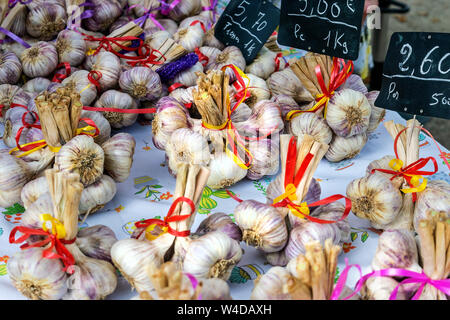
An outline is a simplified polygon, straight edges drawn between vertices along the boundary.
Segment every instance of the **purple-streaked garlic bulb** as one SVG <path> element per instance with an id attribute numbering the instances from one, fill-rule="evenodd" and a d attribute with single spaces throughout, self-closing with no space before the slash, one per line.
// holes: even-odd
<path id="1" fill-rule="evenodd" d="M 300 142 L 306 134 L 312 136 L 315 140 L 323 144 L 329 145 L 333 137 L 333 133 L 325 120 L 314 113 L 301 113 L 290 121 L 290 132 L 297 137 Z"/>
<path id="2" fill-rule="evenodd" d="M 16 147 L 16 137 L 19 130 L 23 127 L 21 135 L 19 140 L 19 144 L 24 144 L 29 128 L 24 127 L 22 120 L 23 115 L 24 119 L 27 123 L 34 123 L 34 118 L 32 114 L 27 112 L 29 111 L 23 108 L 15 107 L 7 110 L 5 116 L 5 125 L 3 135 L 3 141 L 5 145 L 11 148 Z M 27 114 L 24 116 L 25 112 Z"/>
<path id="3" fill-rule="evenodd" d="M 290 260 L 296 257 L 300 254 L 305 254 L 305 244 L 312 241 L 319 241 L 323 246 L 326 239 L 331 238 L 334 244 L 338 245 L 340 241 L 341 232 L 337 226 L 333 224 L 320 224 L 312 222 L 306 222 L 301 224 L 300 224 L 291 230 L 288 242 L 284 250 L 287 258 Z"/>
<path id="4" fill-rule="evenodd" d="M 86 55 L 86 43 L 83 36 L 79 33 L 72 30 L 67 29 L 60 32 L 56 40 L 56 48 L 58 52 L 59 62 L 68 62 L 72 66 L 76 66 L 80 65 L 83 61 Z"/>
<path id="5" fill-rule="evenodd" d="M 277 58 L 277 53 L 270 50 L 266 47 L 263 47 L 256 57 L 254 61 L 246 67 L 245 72 L 250 73 L 263 79 L 266 80 L 276 71 L 284 70 L 287 64 L 283 58 Z"/>
<path id="6" fill-rule="evenodd" d="M 52 43 L 40 41 L 29 48 L 23 51 L 20 57 L 24 74 L 29 77 L 33 78 L 38 77 L 46 77 L 52 73 L 56 68 L 58 64 L 58 54 L 56 48 Z"/>
<path id="7" fill-rule="evenodd" d="M 22 87 L 22 89 L 27 92 L 34 94 L 38 94 L 47 89 L 51 82 L 49 79 L 42 77 L 39 77 L 28 80 Z"/>
<path id="8" fill-rule="evenodd" d="M 134 67 L 129 70 L 122 73 L 119 79 L 119 85 L 122 90 L 130 95 L 135 98 L 141 101 L 150 101 L 160 97 L 162 92 L 162 87 L 160 78 L 158 74 L 154 71 L 148 68 L 144 67 Z"/>
<path id="9" fill-rule="evenodd" d="M 107 30 L 112 23 L 120 16 L 122 12 L 122 8 L 120 4 L 117 0 L 91 0 L 91 4 L 95 4 L 91 10 L 93 11 L 93 16 L 84 20 L 84 24 L 87 29 L 92 31 L 96 31 Z"/>
<path id="10" fill-rule="evenodd" d="M 203 43 L 204 31 L 196 26 L 189 26 L 185 28 L 179 28 L 177 32 L 173 35 L 173 39 L 184 48 L 189 52 L 193 52 L 197 48 L 201 47 Z"/>
<path id="11" fill-rule="evenodd" d="M 432 212 L 442 212 L 446 213 L 447 217 L 450 217 L 450 185 L 446 181 L 440 180 L 434 180 L 432 181 L 428 181 L 426 188 L 421 192 L 418 193 L 418 199 L 415 206 L 414 215 L 414 221 L 413 221 L 415 230 L 418 230 L 418 225 L 421 219 L 422 220 L 431 218 Z"/>
<path id="12" fill-rule="evenodd" d="M 102 94 L 95 104 L 95 108 L 104 108 L 127 109 L 137 109 L 138 105 L 137 103 L 129 94 L 115 90 L 108 90 Z M 122 113 L 105 111 L 103 113 L 104 117 L 108 120 L 112 128 L 118 129 L 124 127 L 129 126 L 135 123 L 139 114 L 129 113 Z"/>
<path id="13" fill-rule="evenodd" d="M 136 143 L 134 138 L 131 134 L 122 132 L 114 135 L 104 143 L 101 145 L 104 151 L 105 156 L 105 160 L 104 164 L 106 173 L 110 175 L 116 182 L 124 182 L 129 177 L 133 159 Z"/>
<path id="14" fill-rule="evenodd" d="M 273 95 L 286 95 L 292 97 L 298 104 L 302 105 L 310 102 L 314 100 L 314 98 L 308 90 L 304 87 L 302 83 L 291 69 L 292 68 L 288 68 L 274 73 L 267 79 L 267 84 Z"/>
<path id="15" fill-rule="evenodd" d="M 368 136 L 365 132 L 361 134 L 352 136 L 353 137 L 346 138 L 335 135 L 332 140 L 329 148 L 325 156 L 328 161 L 333 162 L 338 162 L 345 159 L 349 159 L 353 158 L 359 154 L 367 142 L 368 140 Z"/>
<path id="16" fill-rule="evenodd" d="M 177 22 L 182 20 L 188 17 L 199 14 L 201 11 L 201 0 L 191 0 L 189 1 L 181 1 L 172 8 L 168 13 L 168 17 Z M 164 2 L 169 6 L 176 0 L 168 0 Z M 161 5 L 161 9 L 164 9 L 165 5 Z M 164 14 L 166 13 L 163 10 L 160 11 Z"/>
<path id="17" fill-rule="evenodd" d="M 361 93 L 366 94 L 368 93 L 368 90 L 360 76 L 356 74 L 351 74 L 344 83 L 338 90 L 351 89 L 355 91 L 357 91 Z"/>
<path id="18" fill-rule="evenodd" d="M 234 217 L 237 225 L 239 226 L 243 233 L 242 241 L 246 242 L 249 245 L 268 253 L 280 251 L 286 245 L 288 238 L 288 232 L 284 218 L 279 213 L 275 207 L 252 200 L 247 200 L 242 202 L 235 208 Z"/>
<path id="19" fill-rule="evenodd" d="M 176 77 L 171 80 L 171 83 L 180 83 L 187 87 L 195 86 L 197 84 L 197 80 L 198 78 L 197 73 L 202 73 L 204 69 L 202 64 L 198 61 L 195 65 L 188 69 L 177 74 Z"/>
<path id="20" fill-rule="evenodd" d="M 336 221 L 340 219 L 343 215 L 345 211 L 345 204 L 338 202 L 334 202 L 329 204 L 323 205 L 318 207 L 312 211 L 311 216 L 324 220 L 332 221 Z M 339 229 L 341 234 L 340 237 L 340 242 L 342 243 L 347 242 L 351 240 L 351 227 L 349 223 L 348 218 L 337 222 L 335 224 Z"/>
<path id="21" fill-rule="evenodd" d="M 379 270 L 391 268 L 399 268 L 421 273 L 422 269 L 419 265 L 419 259 L 417 245 L 412 231 L 403 229 L 397 230 L 385 230 L 380 236 L 378 240 L 378 246 L 371 265 L 374 270 Z"/>
<path id="22" fill-rule="evenodd" d="M 109 33 L 111 33 L 122 27 L 128 23 L 133 20 L 133 16 L 125 15 L 123 15 L 118 18 L 110 25 L 109 29 Z"/>
<path id="23" fill-rule="evenodd" d="M 369 126 L 366 133 L 370 133 L 376 130 L 378 126 L 384 118 L 386 113 L 386 110 L 375 106 L 375 102 L 378 97 L 379 93 L 379 91 L 371 91 L 365 94 L 365 95 L 371 106 L 372 107 L 371 114 L 369 122 Z"/>
<path id="24" fill-rule="evenodd" d="M 175 99 L 180 103 L 185 104 L 183 105 L 189 104 L 194 102 L 193 93 L 194 90 L 198 90 L 198 86 L 194 86 L 186 88 L 181 87 L 176 89 L 169 93 L 169 96 Z"/>
<path id="25" fill-rule="evenodd" d="M 178 129 L 183 128 L 189 128 L 192 126 L 186 109 L 183 104 L 182 104 L 172 97 L 162 97 L 157 104 L 157 111 L 154 119 L 152 123 L 153 143 L 157 149 L 164 150 L 173 132 Z"/>
<path id="26" fill-rule="evenodd" d="M 207 67 L 207 71 L 212 70 L 221 70 L 225 66 L 231 64 L 235 65 L 242 70 L 245 70 L 246 64 L 245 58 L 239 48 L 234 46 L 229 46 L 224 49 L 221 53 L 216 56 L 216 59 L 213 59 L 212 63 Z M 227 68 L 226 73 L 230 78 L 230 84 L 237 79 L 234 73 L 231 69 Z"/>
<path id="27" fill-rule="evenodd" d="M 278 266 L 283 267 L 287 265 L 289 261 L 286 256 L 284 251 L 277 251 L 279 252 L 267 253 L 266 255 L 266 259 L 269 264 L 273 266 Z"/>
<path id="28" fill-rule="evenodd" d="M 19 86 L 7 84 L 2 84 L 0 87 L 0 105 L 2 106 L 0 114 L 0 120 L 4 122 L 4 118 L 12 103 L 21 104 L 19 105 L 27 106 L 30 99 L 30 95 L 19 87 Z"/>
<path id="29" fill-rule="evenodd" d="M 207 30 L 207 31 L 204 38 L 204 44 L 205 46 L 217 48 L 217 49 L 222 50 L 225 48 L 225 45 L 222 43 L 216 38 L 214 33 L 215 31 L 214 27 L 210 28 L 212 29 Z"/>
<path id="30" fill-rule="evenodd" d="M 197 236 L 202 236 L 210 232 L 215 231 L 220 231 L 226 234 L 231 238 L 235 240 L 240 242 L 242 239 L 242 233 L 240 229 L 233 221 L 230 216 L 226 214 L 221 212 L 217 212 L 209 216 L 201 222 L 194 235 Z"/>
<path id="31" fill-rule="evenodd" d="M 93 64 L 90 71 L 95 71 L 100 72 L 101 76 L 99 80 L 101 90 L 106 90 L 115 87 L 118 81 L 121 68 L 120 60 L 115 54 L 106 51 L 102 51 L 94 56 Z"/>
<path id="32" fill-rule="evenodd" d="M 73 73 L 67 78 L 63 80 L 61 84 L 66 87 L 80 94 L 80 100 L 84 106 L 90 106 L 92 102 L 96 99 L 97 95 L 97 89 L 95 85 L 91 83 L 88 77 L 89 72 L 85 70 L 80 70 Z"/>
<path id="33" fill-rule="evenodd" d="M 369 127 L 369 123 L 372 107 L 363 93 L 349 89 L 345 89 L 335 93 L 328 103 L 326 116 L 326 120 L 331 129 L 333 130 L 336 135 L 346 138 L 365 133 Z"/>
<path id="34" fill-rule="evenodd" d="M 146 35 L 148 34 L 152 34 L 159 31 L 164 31 L 171 35 L 169 36 L 171 37 L 177 32 L 178 28 L 178 24 L 174 21 L 170 19 L 157 19 L 157 21 L 161 26 L 157 25 L 152 19 L 147 19 L 145 24 L 144 27 L 144 31 Z"/>
<path id="35" fill-rule="evenodd" d="M 294 110 L 302 110 L 302 109 L 292 97 L 287 95 L 281 94 L 277 95 L 273 95 L 271 99 L 271 100 L 279 105 L 283 119 L 285 119 L 288 113 Z M 286 124 L 285 127 L 289 127 Z"/>
<path id="36" fill-rule="evenodd" d="M 86 256 L 97 259 L 107 261 L 112 263 L 110 251 L 114 243 L 118 241 L 113 230 L 106 226 L 102 225 L 95 225 L 95 226 L 83 228 L 77 233 L 76 243 L 79 248 Z"/>
<path id="37" fill-rule="evenodd" d="M 113 199 L 117 192 L 117 187 L 115 181 L 111 177 L 107 175 L 103 175 L 99 180 L 91 184 L 83 189 L 79 206 L 79 215 L 86 214 L 88 215 L 96 212 L 100 210 L 109 202 Z"/>
<path id="38" fill-rule="evenodd" d="M 248 149 L 253 156 L 253 160 L 252 165 L 249 169 L 247 173 L 247 177 L 251 180 L 256 180 L 260 179 L 264 176 L 269 175 L 273 175 L 277 173 L 279 168 L 279 145 L 275 139 L 263 139 L 256 141 L 249 141 Z"/>
<path id="39" fill-rule="evenodd" d="M 64 29 L 66 25 L 67 16 L 66 11 L 62 6 L 55 4 L 50 4 L 43 2 L 42 5 L 37 6 L 30 10 L 27 17 L 26 29 L 28 34 L 40 40 L 46 41 L 54 39 L 60 31 Z"/>
<path id="40" fill-rule="evenodd" d="M 81 114 L 79 125 L 79 129 L 88 125 L 85 121 L 81 119 L 86 118 L 93 120 L 99 130 L 99 136 L 94 137 L 94 141 L 100 145 L 111 137 L 111 126 L 108 120 L 103 116 L 101 112 L 95 111 L 91 111 L 83 110 Z"/>
<path id="41" fill-rule="evenodd" d="M 0 84 L 16 84 L 20 77 L 22 73 L 22 67 L 21 63 L 15 53 L 11 52 L 7 52 L 3 53 L 0 53 Z"/>
<path id="42" fill-rule="evenodd" d="M 244 101 L 250 108 L 253 108 L 257 103 L 261 101 L 268 100 L 271 98 L 271 94 L 268 88 L 266 81 L 259 77 L 249 73 L 247 76 L 250 80 L 249 83 L 248 92 L 251 96 Z"/>

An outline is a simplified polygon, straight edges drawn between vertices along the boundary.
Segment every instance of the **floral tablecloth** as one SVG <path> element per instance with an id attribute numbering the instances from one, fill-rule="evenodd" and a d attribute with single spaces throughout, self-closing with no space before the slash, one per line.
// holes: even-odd
<path id="1" fill-rule="evenodd" d="M 128 238 L 132 232 L 136 221 L 156 217 L 164 217 L 172 203 L 175 186 L 175 178 L 170 175 L 165 164 L 164 152 L 156 149 L 152 144 L 151 126 L 137 123 L 123 131 L 131 133 L 136 138 L 136 148 L 133 165 L 129 179 L 123 183 L 118 184 L 118 191 L 116 196 L 103 210 L 88 217 L 81 228 L 98 224 L 106 225 L 113 229 L 119 239 Z M 326 159 L 322 160 L 314 176 L 320 183 L 322 190 L 322 198 L 338 193 L 345 194 L 346 185 L 353 179 L 363 176 L 368 163 L 385 155 L 393 153 L 393 141 L 382 124 L 371 136 L 367 144 L 359 155 L 353 159 L 331 164 Z M 344 243 L 342 253 L 339 258 L 338 272 L 343 270 L 345 264 L 344 259 L 348 258 L 350 263 L 360 264 L 364 273 L 370 272 L 370 263 L 377 246 L 378 234 L 369 228 L 367 221 L 358 218 L 352 214 L 348 217 L 352 227 L 351 241 Z M 9 232 L 20 222 L 23 209 L 19 204 L 8 208 L 0 208 L 0 299 L 25 299 L 13 286 L 8 276 L 6 266 L 9 257 L 19 250 L 19 245 L 11 245 L 8 241 Z M 228 282 L 234 299 L 249 299 L 254 280 L 257 276 L 266 272 L 271 266 L 266 263 L 264 255 L 253 248 L 241 243 L 245 253 Z M 222 212 L 232 215 L 237 202 L 229 197 L 225 191 L 206 188 L 200 203 L 193 231 L 199 223 L 211 213 Z M 244 180 L 229 188 L 242 199 L 254 199 L 265 203 L 265 191 L 269 183 L 276 176 L 270 176 L 257 181 Z M 421 156 L 433 156 L 438 160 L 439 172 L 430 178 L 450 181 L 449 172 L 430 137 L 420 134 Z M 119 284 L 115 293 L 106 299 L 128 299 L 136 295 L 124 278 L 119 277 Z M 404 120 L 396 113 L 388 111 L 385 120 L 393 120 L 405 124 Z M 358 273 L 351 271 L 348 283 L 352 287 L 358 279 Z M 445 153 L 450 159 L 450 153 L 443 147 Z M 1 143 L 1 148 L 6 147 Z"/>

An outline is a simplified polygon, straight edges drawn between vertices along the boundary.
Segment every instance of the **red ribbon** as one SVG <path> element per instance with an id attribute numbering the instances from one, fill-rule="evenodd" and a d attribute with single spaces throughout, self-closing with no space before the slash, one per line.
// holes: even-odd
<path id="1" fill-rule="evenodd" d="M 205 68 L 208 63 L 209 63 L 209 57 L 203 54 L 199 49 L 200 48 L 195 48 L 194 52 L 196 53 L 199 59 L 199 61 Z"/>
<path id="2" fill-rule="evenodd" d="M 190 230 L 180 231 L 174 230 L 168 223 L 182 221 L 188 219 L 195 211 L 195 205 L 192 200 L 186 197 L 178 197 L 172 204 L 164 220 L 156 219 L 150 219 L 136 222 L 135 224 L 136 228 L 144 228 L 144 230 L 139 234 L 138 239 L 143 232 L 144 232 L 146 228 L 152 225 L 157 225 L 161 227 L 167 227 L 167 232 L 177 237 L 186 237 L 190 235 Z M 180 202 L 184 202 L 188 203 L 191 209 L 191 213 L 186 215 L 173 216 L 175 209 Z"/>
<path id="3" fill-rule="evenodd" d="M 389 180 L 392 180 L 397 177 L 401 177 L 405 179 L 411 188 L 415 188 L 411 181 L 413 177 L 410 175 L 425 175 L 429 176 L 434 174 L 438 172 L 438 165 L 436 159 L 433 157 L 428 157 L 426 158 L 421 158 L 418 160 L 403 168 L 398 171 L 383 169 L 376 168 L 371 170 L 371 174 L 377 171 L 393 175 L 393 177 Z M 397 143 L 399 138 L 402 133 L 409 128 L 403 128 L 397 135 L 394 141 L 394 150 L 396 159 L 399 159 L 397 147 Z M 419 171 L 426 166 L 430 160 L 434 165 L 434 171 Z M 417 202 L 417 193 L 412 193 L 413 198 L 413 202 Z"/>
<path id="4" fill-rule="evenodd" d="M 195 25 L 200 24 L 201 27 L 204 33 L 208 32 L 207 31 L 205 25 L 199 20 L 194 20 L 190 25 L 190 26 L 194 26 Z"/>
<path id="5" fill-rule="evenodd" d="M 156 113 L 156 108 L 135 109 L 129 109 L 109 108 L 101 108 L 95 107 L 83 106 L 83 110 L 90 111 L 109 112 L 123 113 L 132 114 L 141 114 Z"/>
<path id="6" fill-rule="evenodd" d="M 114 37 L 106 37 L 106 36 L 99 38 L 90 35 L 82 34 L 86 36 L 83 40 L 90 41 L 98 41 L 99 45 L 93 54 L 93 55 L 97 55 L 101 49 L 105 49 L 105 50 L 110 52 L 121 58 L 128 60 L 140 60 L 145 59 L 150 52 L 151 51 L 149 46 L 145 44 L 143 40 L 137 37 L 132 36 Z M 128 56 L 116 51 L 112 48 L 112 44 L 116 45 L 122 50 L 130 52 L 137 51 L 137 56 Z M 138 47 L 128 47 L 120 43 L 119 41 L 134 41 L 136 40 L 140 41 Z M 144 49 L 148 50 L 145 52 L 142 50 Z"/>
<path id="7" fill-rule="evenodd" d="M 315 68 L 315 73 L 323 94 L 327 97 L 331 98 L 334 91 L 338 89 L 342 85 L 343 85 L 350 75 L 353 73 L 354 67 L 353 61 L 349 60 L 348 62 L 341 58 L 333 58 L 333 62 L 332 73 L 331 72 L 328 88 L 327 88 L 324 80 L 322 74 L 321 69 L 319 64 Z M 317 102 L 321 99 L 317 98 Z"/>
<path id="8" fill-rule="evenodd" d="M 54 78 L 53 76 L 52 82 L 55 82 L 60 83 L 69 76 L 70 76 L 71 72 L 71 67 L 69 63 L 67 62 L 63 62 L 59 64 L 58 64 L 56 68 L 57 69 L 64 67 L 65 69 L 65 74 L 59 73 L 55 73 Z"/>
<path id="9" fill-rule="evenodd" d="M 89 72 L 87 78 L 88 76 L 88 79 L 92 84 L 96 86 L 97 89 L 100 93 L 101 89 L 99 81 L 102 77 L 102 73 L 99 71 L 93 70 Z M 94 79 L 94 75 L 96 76 Z"/>
<path id="10" fill-rule="evenodd" d="M 20 130 L 17 131 L 15 139 L 17 148 L 22 151 L 28 151 L 32 149 L 46 143 L 42 143 L 38 145 L 30 145 L 22 147 L 19 142 L 23 131 L 26 128 L 34 128 L 41 129 L 41 125 L 36 124 L 39 122 L 39 118 L 37 113 L 33 111 L 26 111 L 22 116 L 22 122 L 23 126 L 18 129 Z M 35 115 L 33 123 L 28 123 L 26 120 L 26 116 L 31 113 Z M 20 105 L 23 107 L 25 106 Z"/>
<path id="11" fill-rule="evenodd" d="M 144 45 L 145 47 L 149 49 L 149 51 L 148 55 L 143 58 L 141 56 L 140 59 L 131 59 L 135 61 L 127 61 L 127 65 L 128 64 L 134 67 L 138 66 L 142 66 L 150 68 L 154 65 L 160 65 L 164 64 L 167 60 L 167 58 L 158 50 L 150 48 L 148 45 Z M 159 58 L 160 58 L 164 59 L 161 61 L 155 60 Z M 159 53 L 159 57 L 154 53 Z"/>
<path id="12" fill-rule="evenodd" d="M 242 87 L 242 83 L 236 81 L 232 84 L 236 90 L 236 94 L 234 96 L 237 101 L 244 101 L 251 97 L 251 93 L 250 90 L 247 90 L 246 96 L 244 98 L 245 88 L 245 84 L 244 82 L 244 87 Z"/>
<path id="13" fill-rule="evenodd" d="M 186 86 L 180 83 L 175 83 L 168 88 L 168 92 L 170 93 L 176 90 L 176 89 L 183 88 L 187 88 Z"/>
<path id="14" fill-rule="evenodd" d="M 280 69 L 281 59 L 283 58 L 283 54 L 281 52 L 276 55 L 275 60 L 276 65 L 275 72 L 279 71 Z M 289 63 L 285 62 L 285 67 L 287 68 L 289 65 Z"/>
<path id="15" fill-rule="evenodd" d="M 33 229 L 22 226 L 18 226 L 13 229 L 10 234 L 9 239 L 10 244 L 18 244 L 23 242 L 27 240 L 30 236 L 35 235 L 42 236 L 46 236 L 45 239 L 32 244 L 25 243 L 19 247 L 23 250 L 35 247 L 41 247 L 45 246 L 50 243 L 52 245 L 43 251 L 43 257 L 49 259 L 61 259 L 64 265 L 63 271 L 66 271 L 71 274 L 75 271 L 71 267 L 68 271 L 68 268 L 75 264 L 75 260 L 71 253 L 64 245 L 67 244 L 73 244 L 76 240 L 75 238 L 71 240 L 58 239 L 57 236 L 49 232 L 44 231 L 40 229 Z M 17 239 L 15 239 L 15 234 L 20 231 L 23 235 Z M 53 247 L 56 251 L 56 254 L 53 250 Z"/>

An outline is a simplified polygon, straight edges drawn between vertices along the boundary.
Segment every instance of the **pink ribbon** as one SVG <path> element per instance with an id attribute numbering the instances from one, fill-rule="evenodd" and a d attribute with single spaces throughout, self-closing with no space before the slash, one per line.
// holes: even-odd
<path id="1" fill-rule="evenodd" d="M 199 283 L 195 276 L 191 275 L 193 274 L 186 273 L 185 274 L 189 279 L 194 290 L 195 290 Z M 201 294 L 199 294 L 198 299 L 198 300 L 202 300 L 202 298 Z"/>
<path id="2" fill-rule="evenodd" d="M 429 278 L 424 272 L 420 273 L 398 268 L 391 268 L 374 271 L 362 277 L 361 267 L 358 264 L 348 265 L 348 259 L 345 258 L 346 267 L 339 278 L 334 290 L 329 300 L 338 300 L 345 286 L 349 272 L 353 267 L 357 268 L 360 274 L 360 278 L 353 293 L 342 300 L 348 300 L 359 292 L 364 284 L 369 278 L 378 276 L 385 277 L 407 277 L 403 281 L 399 283 L 390 295 L 389 300 L 396 300 L 398 291 L 401 285 L 411 283 L 422 284 L 411 300 L 417 300 L 421 295 L 425 286 L 428 284 L 447 295 L 450 295 L 450 279 L 440 280 L 434 280 Z"/>

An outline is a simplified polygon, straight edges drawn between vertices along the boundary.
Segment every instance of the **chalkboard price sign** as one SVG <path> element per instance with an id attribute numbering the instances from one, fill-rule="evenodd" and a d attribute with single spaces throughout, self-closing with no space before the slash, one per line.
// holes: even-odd
<path id="1" fill-rule="evenodd" d="M 364 0 L 282 0 L 279 32 L 278 39 L 279 44 L 326 55 L 336 57 L 352 60 L 357 60 L 359 53 L 362 20 L 364 9 Z"/>
<path id="2" fill-rule="evenodd" d="M 280 10 L 267 0 L 232 0 L 225 9 L 215 27 L 215 37 L 220 41 L 227 46 L 236 46 L 240 48 L 248 64 L 253 61 L 270 36 L 279 24 L 280 14 Z"/>
<path id="3" fill-rule="evenodd" d="M 382 87 L 375 105 L 382 108 L 413 114 L 450 119 L 450 34 L 438 33 L 422 33 L 408 32 L 404 33 L 393 33 L 384 66 Z"/>

